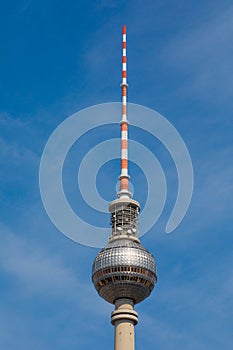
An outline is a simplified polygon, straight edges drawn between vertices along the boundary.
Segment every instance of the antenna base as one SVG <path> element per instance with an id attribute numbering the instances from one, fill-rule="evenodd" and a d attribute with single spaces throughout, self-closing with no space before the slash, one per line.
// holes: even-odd
<path id="1" fill-rule="evenodd" d="M 127 190 L 122 190 L 117 193 L 117 198 L 122 199 L 127 199 L 125 198 L 130 199 L 132 198 L 132 193 Z"/>

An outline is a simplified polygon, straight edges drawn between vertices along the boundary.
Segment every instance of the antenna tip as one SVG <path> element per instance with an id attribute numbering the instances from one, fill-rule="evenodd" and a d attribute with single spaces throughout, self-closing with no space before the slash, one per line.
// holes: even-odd
<path id="1" fill-rule="evenodd" d="M 122 29 L 122 33 L 125 34 L 126 34 L 126 25 L 123 25 Z"/>

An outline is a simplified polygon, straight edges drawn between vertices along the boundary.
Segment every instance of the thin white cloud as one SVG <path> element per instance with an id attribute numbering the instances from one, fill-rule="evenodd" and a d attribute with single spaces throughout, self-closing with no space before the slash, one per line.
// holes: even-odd
<path id="1" fill-rule="evenodd" d="M 2 239 L 1 250 L 1 266 L 4 271 L 14 277 L 19 284 L 21 291 L 28 294 L 28 295 L 43 294 L 48 297 L 57 296 L 74 295 L 70 292 L 78 288 L 78 282 L 70 270 L 64 267 L 58 257 L 50 256 L 34 247 L 29 240 L 27 241 L 15 235 L 6 229 L 1 225 L 1 235 Z"/>
<path id="2" fill-rule="evenodd" d="M 216 11 L 201 23 L 198 23 L 198 27 L 189 29 L 185 32 L 180 33 L 169 42 L 164 48 L 161 54 L 161 60 L 174 69 L 179 70 L 182 77 L 186 79 L 181 87 L 176 89 L 176 94 L 192 95 L 203 98 L 210 98 L 221 101 L 232 96 L 233 86 L 231 77 L 233 72 L 232 63 L 233 48 L 231 44 L 233 33 L 233 5 L 218 12 Z"/>
<path id="3" fill-rule="evenodd" d="M 184 348 L 188 350 L 200 349 L 205 350 L 211 343 L 212 349 L 226 348 L 229 344 L 231 336 L 231 318 L 232 300 L 231 296 L 233 291 L 232 276 L 233 271 L 231 261 L 231 255 L 227 254 L 219 259 L 218 251 L 216 251 L 216 263 L 213 267 L 213 256 L 209 262 L 205 258 L 192 266 L 190 271 L 184 271 L 185 264 L 182 264 L 182 268 L 174 266 L 174 270 L 170 272 L 170 278 L 166 279 L 165 276 L 160 283 L 159 290 L 154 292 L 150 298 L 149 304 L 154 302 L 154 311 L 158 307 L 158 312 L 153 315 L 145 310 L 144 306 L 139 305 L 139 311 L 141 323 L 139 323 L 140 330 L 140 337 L 143 337 L 142 341 L 146 342 L 151 348 L 156 343 L 157 348 L 164 347 L 167 349 L 174 349 L 174 343 L 176 348 Z M 144 336 L 144 334 L 154 334 L 151 338 Z M 190 278 L 186 277 L 190 274 Z"/>
<path id="4" fill-rule="evenodd" d="M 0 345 L 2 349 L 36 348 L 40 349 L 49 347 L 63 349 L 62 342 L 64 347 L 74 346 L 74 342 L 80 346 L 86 344 L 90 333 L 94 336 L 105 335 L 104 329 L 99 327 L 100 323 L 105 322 L 111 307 L 98 297 L 90 280 L 80 276 L 77 270 L 65 263 L 66 255 L 62 256 L 46 250 L 31 238 L 27 236 L 27 239 L 14 232 L 0 222 L 1 243 L 0 248 L 0 274 L 7 286 L 1 288 L 2 296 L 0 303 Z M 66 324 L 61 331 L 61 325 Z M 98 328 L 96 322 L 98 318 Z M 93 322 L 89 322 L 92 318 Z"/>
<path id="5" fill-rule="evenodd" d="M 38 296 L 47 299 L 58 300 L 62 298 L 63 301 L 72 302 L 75 306 L 85 310 L 93 311 L 90 301 L 90 295 L 94 296 L 95 292 L 93 287 L 89 281 L 87 282 L 82 279 L 70 268 L 65 265 L 61 257 L 47 251 L 43 251 L 41 247 L 35 246 L 35 242 L 23 238 L 14 234 L 5 226 L 0 224 L 1 239 L 0 254 L 0 262 L 1 270 L 8 275 L 9 278 L 15 281 L 19 293 L 21 297 L 34 298 Z M 99 306 L 94 311 L 102 314 L 107 312 Z"/>

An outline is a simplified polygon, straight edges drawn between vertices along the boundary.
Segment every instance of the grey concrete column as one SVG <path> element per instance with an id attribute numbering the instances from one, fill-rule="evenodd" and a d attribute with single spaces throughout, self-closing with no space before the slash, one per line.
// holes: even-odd
<path id="1" fill-rule="evenodd" d="M 112 323 L 115 327 L 114 346 L 114 350 L 135 350 L 135 344 L 134 337 L 135 339 L 134 331 L 134 327 L 138 322 L 138 315 L 134 308 L 134 302 L 130 299 L 123 298 L 116 300 L 115 305 L 115 309 L 112 313 L 111 318 Z"/>

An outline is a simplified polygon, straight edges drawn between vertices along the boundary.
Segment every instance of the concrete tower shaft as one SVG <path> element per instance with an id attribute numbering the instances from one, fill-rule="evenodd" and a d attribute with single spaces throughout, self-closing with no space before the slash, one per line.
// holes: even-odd
<path id="1" fill-rule="evenodd" d="M 134 332 L 134 327 L 138 322 L 138 313 L 134 310 L 134 306 L 132 300 L 128 299 L 118 299 L 115 304 L 115 311 L 112 312 L 111 317 L 111 323 L 115 326 L 114 343 L 114 350 L 134 350 L 135 342 L 134 337 L 135 339 Z"/>

